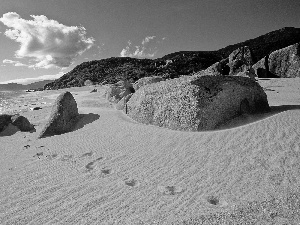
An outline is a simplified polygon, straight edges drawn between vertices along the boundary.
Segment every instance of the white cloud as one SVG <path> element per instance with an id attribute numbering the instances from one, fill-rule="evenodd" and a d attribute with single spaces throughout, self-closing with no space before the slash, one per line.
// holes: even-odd
<path id="1" fill-rule="evenodd" d="M 29 66 L 18 61 L 11 60 L 7 59 L 5 59 L 4 58 L 3 63 L 8 64 L 13 64 L 15 66 Z"/>
<path id="2" fill-rule="evenodd" d="M 13 83 L 24 84 L 28 84 L 33 83 L 38 81 L 47 80 L 52 80 L 57 79 L 64 75 L 64 73 L 62 72 L 59 73 L 54 75 L 45 75 L 33 78 L 30 78 L 16 79 L 3 82 L 0 83 L 1 84 Z"/>
<path id="3" fill-rule="evenodd" d="M 33 58 L 36 63 L 28 67 L 35 68 L 68 67 L 74 60 L 78 56 L 91 47 L 94 43 L 94 37 L 87 38 L 85 28 L 81 26 L 66 26 L 54 20 L 49 20 L 46 16 L 42 15 L 38 16 L 32 15 L 33 20 L 28 20 L 22 19 L 16 12 L 11 12 L 4 14 L 0 20 L 3 24 L 10 28 L 6 30 L 5 35 L 9 38 L 20 43 L 20 49 L 16 51 L 16 57 L 21 58 L 28 57 Z"/>
<path id="4" fill-rule="evenodd" d="M 121 51 L 120 56 L 123 57 L 137 57 L 141 58 L 154 57 L 157 53 L 158 49 L 157 45 L 162 43 L 162 41 L 166 38 L 164 38 L 160 41 L 161 40 L 156 40 L 156 36 L 147 36 L 142 42 L 140 46 L 138 46 L 132 47 L 132 44 L 130 40 L 128 41 L 128 45 Z"/>

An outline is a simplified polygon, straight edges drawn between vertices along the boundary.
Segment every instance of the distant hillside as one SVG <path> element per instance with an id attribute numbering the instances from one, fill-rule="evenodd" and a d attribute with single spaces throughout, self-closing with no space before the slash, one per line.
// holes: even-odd
<path id="1" fill-rule="evenodd" d="M 86 79 L 90 80 L 96 83 L 100 83 L 104 82 L 109 83 L 113 83 L 123 79 L 127 79 L 133 82 L 144 76 L 159 76 L 167 78 L 173 78 L 197 72 L 205 69 L 216 62 L 228 57 L 231 52 L 240 47 L 245 46 L 249 46 L 255 63 L 273 51 L 283 48 L 296 43 L 300 42 L 300 29 L 298 28 L 286 27 L 246 41 L 232 45 L 226 47 L 216 51 L 184 51 L 172 53 L 157 59 L 143 59 L 115 57 L 106 59 L 85 62 L 77 66 L 71 71 L 60 78 L 44 86 L 47 89 L 56 89 L 77 86 L 83 86 Z"/>
<path id="2" fill-rule="evenodd" d="M 22 90 L 35 89 L 42 88 L 48 83 L 52 82 L 54 80 L 42 80 L 44 81 L 40 81 L 25 85 L 15 83 L 1 84 L 0 85 L 0 91 L 15 91 Z"/>

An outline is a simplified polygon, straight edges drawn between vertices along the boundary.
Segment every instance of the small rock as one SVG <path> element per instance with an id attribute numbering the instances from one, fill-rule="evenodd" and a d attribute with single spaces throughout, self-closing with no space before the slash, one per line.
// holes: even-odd
<path id="1" fill-rule="evenodd" d="M 17 127 L 22 131 L 30 131 L 34 128 L 32 124 L 28 121 L 28 119 L 23 116 L 17 115 L 15 115 L 11 117 L 12 124 Z"/>

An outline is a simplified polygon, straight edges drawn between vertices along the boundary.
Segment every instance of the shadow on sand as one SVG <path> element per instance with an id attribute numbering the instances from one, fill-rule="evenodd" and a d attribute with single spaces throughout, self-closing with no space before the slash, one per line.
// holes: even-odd
<path id="1" fill-rule="evenodd" d="M 90 113 L 88 114 L 79 114 L 78 118 L 75 120 L 78 122 L 75 122 L 73 121 L 74 124 L 70 130 L 66 132 L 59 132 L 55 131 L 51 133 L 48 133 L 42 136 L 39 136 L 39 138 L 43 138 L 48 137 L 59 135 L 73 132 L 74 131 L 78 130 L 82 128 L 86 125 L 93 122 L 101 117 L 97 114 Z"/>
<path id="2" fill-rule="evenodd" d="M 300 109 L 300 105 L 281 105 L 279 106 L 271 106 L 271 111 L 267 113 L 259 114 L 250 114 L 252 115 L 246 114 L 242 115 L 235 118 L 231 120 L 227 123 L 219 126 L 217 129 L 217 130 L 221 130 L 234 128 L 253 123 L 267 118 L 283 112 L 285 111 L 292 110 L 298 110 Z"/>
<path id="3" fill-rule="evenodd" d="M 73 130 L 71 131 L 70 132 L 78 130 L 82 128 L 86 125 L 93 122 L 101 117 L 99 116 L 101 115 L 90 113 L 88 114 L 81 114 L 79 115 L 79 119 L 75 126 Z"/>
<path id="4" fill-rule="evenodd" d="M 8 126 L 8 127 L 1 132 L 0 133 L 0 137 L 11 136 L 18 132 L 27 132 L 32 133 L 36 132 L 36 130 L 34 127 L 33 129 L 29 131 L 20 131 L 21 130 L 16 127 L 11 125 Z"/>

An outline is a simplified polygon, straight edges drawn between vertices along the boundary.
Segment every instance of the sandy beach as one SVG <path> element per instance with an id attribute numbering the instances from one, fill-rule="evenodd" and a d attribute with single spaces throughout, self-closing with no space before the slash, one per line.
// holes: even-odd
<path id="1" fill-rule="evenodd" d="M 1 133 L 0 141 L 0 224 L 174 224 L 300 224 L 300 196 L 298 191 L 300 182 L 300 78 L 282 78 L 280 79 L 260 79 L 259 83 L 265 90 L 272 110 L 269 114 L 238 117 L 216 131 L 200 132 L 182 132 L 138 123 L 128 117 L 121 111 L 116 110 L 104 97 L 105 86 L 91 86 L 49 91 L 27 93 L 19 98 L 25 99 L 19 105 L 15 105 L 12 111 L 19 110 L 35 127 L 35 132 L 23 132 Z M 81 118 L 74 131 L 41 139 L 36 139 L 50 115 L 52 104 L 62 91 L 70 91 L 76 100 Z M 29 110 L 33 107 L 41 107 L 41 110 Z M 90 93 L 94 88 L 99 91 Z"/>

